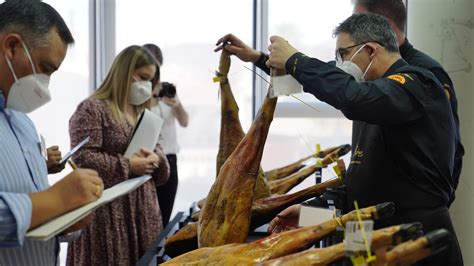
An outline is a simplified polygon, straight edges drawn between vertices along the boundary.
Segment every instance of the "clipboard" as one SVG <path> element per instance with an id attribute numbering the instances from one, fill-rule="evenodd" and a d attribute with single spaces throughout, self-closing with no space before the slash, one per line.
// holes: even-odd
<path id="1" fill-rule="evenodd" d="M 141 114 L 130 138 L 128 147 L 123 157 L 130 158 L 141 149 L 144 148 L 151 150 L 155 148 L 164 120 L 146 108 Z"/>
<path id="2" fill-rule="evenodd" d="M 90 138 L 90 136 L 88 136 L 72 149 L 65 155 L 61 159 L 59 162 L 60 166 L 61 165 L 67 161 L 70 157 L 86 144 L 89 142 Z"/>
<path id="3" fill-rule="evenodd" d="M 135 178 L 129 179 L 118 184 L 103 191 L 101 197 L 96 201 L 85 205 L 53 219 L 27 232 L 26 238 L 47 241 L 79 221 L 103 205 L 131 192 L 142 185 L 149 180 L 152 176 L 142 176 Z"/>

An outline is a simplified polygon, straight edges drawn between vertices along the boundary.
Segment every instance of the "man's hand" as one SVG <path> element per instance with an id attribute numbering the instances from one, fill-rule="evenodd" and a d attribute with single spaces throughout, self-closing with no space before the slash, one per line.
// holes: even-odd
<path id="1" fill-rule="evenodd" d="M 104 187 L 102 180 L 98 175 L 96 171 L 88 169 L 77 169 L 72 172 L 61 180 L 56 183 L 45 191 L 29 193 L 32 204 L 32 216 L 30 225 L 30 229 L 34 228 L 39 225 L 51 219 L 89 203 L 97 200 L 102 194 Z"/>
<path id="2" fill-rule="evenodd" d="M 269 223 L 268 232 L 273 234 L 291 230 L 298 228 L 299 218 L 301 205 L 297 204 L 299 205 L 294 205 L 289 207 L 281 212 Z"/>
<path id="3" fill-rule="evenodd" d="M 133 174 L 141 176 L 141 175 L 152 174 L 157 167 L 158 167 L 160 160 L 157 154 L 149 150 L 145 149 L 141 149 L 140 151 L 135 154 L 131 159 L 130 157 L 130 169 Z"/>
<path id="4" fill-rule="evenodd" d="M 241 60 L 245 62 L 249 62 L 256 63 L 260 57 L 260 52 L 257 51 L 248 46 L 238 38 L 232 34 L 227 34 L 218 40 L 216 44 L 218 46 L 215 50 L 215 52 L 222 50 L 220 49 L 224 49 L 231 54 L 235 55 Z"/>
<path id="5" fill-rule="evenodd" d="M 62 203 L 66 204 L 66 209 L 71 210 L 97 200 L 102 194 L 104 187 L 102 179 L 100 178 L 95 170 L 87 169 L 77 169 L 72 172 L 61 180 L 48 189 L 57 195 Z"/>
<path id="6" fill-rule="evenodd" d="M 284 70 L 285 69 L 285 65 L 289 58 L 298 51 L 292 46 L 283 38 L 279 36 L 272 36 L 270 39 L 271 44 L 269 45 L 268 49 L 270 53 L 269 58 L 266 63 L 267 67 L 272 68 Z"/>
<path id="7" fill-rule="evenodd" d="M 58 173 L 62 171 L 65 167 L 65 164 L 58 164 L 61 159 L 61 151 L 60 151 L 58 146 L 52 146 L 47 149 L 47 166 L 48 172 L 49 174 Z"/>

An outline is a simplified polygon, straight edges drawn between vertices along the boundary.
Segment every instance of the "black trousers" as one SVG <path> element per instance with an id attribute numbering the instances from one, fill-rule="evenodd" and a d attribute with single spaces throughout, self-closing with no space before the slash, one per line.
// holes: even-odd
<path id="1" fill-rule="evenodd" d="M 169 222 L 173 208 L 174 203 L 177 190 L 178 183 L 177 160 L 177 155 L 173 154 L 166 155 L 170 166 L 170 175 L 168 180 L 165 184 L 161 186 L 157 186 L 157 193 L 159 204 L 161 210 L 164 229 Z"/>
<path id="2" fill-rule="evenodd" d="M 418 266 L 463 266 L 463 260 L 461 251 L 455 231 L 447 207 L 440 207 L 432 210 L 416 210 L 396 212 L 394 216 L 388 219 L 377 221 L 375 225 L 378 228 L 405 223 L 421 222 L 423 226 L 423 231 L 425 234 L 434 230 L 443 228 L 447 230 L 451 233 L 451 238 L 447 248 L 444 250 L 415 264 Z"/>

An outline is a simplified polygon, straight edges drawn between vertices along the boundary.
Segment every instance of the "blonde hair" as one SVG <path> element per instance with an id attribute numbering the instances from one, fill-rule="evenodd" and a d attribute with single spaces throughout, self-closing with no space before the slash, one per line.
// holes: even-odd
<path id="1" fill-rule="evenodd" d="M 157 69 L 157 73 L 159 73 L 159 66 L 157 61 L 149 51 L 139 46 L 134 45 L 126 48 L 116 57 L 105 79 L 99 87 L 90 97 L 96 99 L 103 100 L 107 100 L 108 105 L 112 112 L 115 119 L 120 122 L 125 121 L 124 109 L 128 100 L 130 87 L 133 81 L 134 70 L 149 65 L 155 65 Z M 138 106 L 134 106 L 136 114 L 140 114 L 145 108 L 149 108 L 150 100 Z M 159 74 L 153 78 L 152 83 L 155 84 L 159 78 Z"/>

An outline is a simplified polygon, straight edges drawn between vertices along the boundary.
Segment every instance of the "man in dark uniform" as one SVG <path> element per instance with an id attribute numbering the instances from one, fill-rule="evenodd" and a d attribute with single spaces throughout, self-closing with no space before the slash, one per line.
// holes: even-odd
<path id="1" fill-rule="evenodd" d="M 462 265 L 462 257 L 447 207 L 453 189 L 451 181 L 455 141 L 455 127 L 448 99 L 442 85 L 431 72 L 407 64 L 400 56 L 394 33 L 386 19 L 378 15 L 365 13 L 351 16 L 336 28 L 337 44 L 336 55 L 338 67 L 307 56 L 299 52 L 281 37 L 271 37 L 270 55 L 266 63 L 267 67 L 284 69 L 302 84 L 304 91 L 312 94 L 343 112 L 346 117 L 359 123 L 360 129 L 352 144 L 355 148 L 346 176 L 348 199 L 350 210 L 355 199 L 361 207 L 392 201 L 396 203 L 396 212 L 393 218 L 387 221 L 376 222 L 377 227 L 416 221 L 420 221 L 427 232 L 440 228 L 447 228 L 453 234 L 448 249 L 438 255 L 423 261 L 423 265 Z M 260 54 L 242 52 L 249 47 L 243 46 L 230 34 L 221 39 L 218 43 L 226 43 L 225 49 L 245 60 L 260 63 L 264 60 Z"/>
<path id="2" fill-rule="evenodd" d="M 455 197 L 454 193 L 458 185 L 462 167 L 462 158 L 464 154 L 464 148 L 461 142 L 459 124 L 459 119 L 457 109 L 458 103 L 453 84 L 449 76 L 440 64 L 435 60 L 426 54 L 414 48 L 406 38 L 405 32 L 406 18 L 406 8 L 402 0 L 355 0 L 353 13 L 357 13 L 368 12 L 384 16 L 389 22 L 396 35 L 400 53 L 402 57 L 408 64 L 426 69 L 432 72 L 444 87 L 448 96 L 455 125 L 456 140 L 453 171 L 452 176 L 452 181 L 454 189 L 447 207 L 453 202 Z"/>

